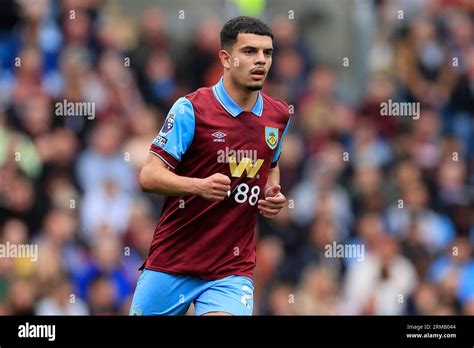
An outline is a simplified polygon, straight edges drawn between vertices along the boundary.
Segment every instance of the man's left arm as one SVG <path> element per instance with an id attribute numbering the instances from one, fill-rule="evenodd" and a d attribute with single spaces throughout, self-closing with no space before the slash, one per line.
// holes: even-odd
<path id="1" fill-rule="evenodd" d="M 258 208 L 260 213 L 265 217 L 272 219 L 283 207 L 286 201 L 285 196 L 281 193 L 280 178 L 280 171 L 278 163 L 281 153 L 284 138 L 290 126 L 291 120 L 290 116 L 286 125 L 274 154 L 270 168 L 269 174 L 264 192 L 264 199 L 258 200 Z"/>

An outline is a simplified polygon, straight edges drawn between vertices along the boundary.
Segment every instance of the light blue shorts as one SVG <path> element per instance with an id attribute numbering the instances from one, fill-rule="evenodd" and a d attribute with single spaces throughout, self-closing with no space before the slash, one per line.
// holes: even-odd
<path id="1" fill-rule="evenodd" d="M 133 298 L 129 315 L 185 315 L 191 303 L 194 303 L 196 315 L 202 315 L 209 312 L 219 311 L 241 316 L 252 315 L 253 309 L 253 281 L 249 278 L 241 276 L 229 276 L 222 279 L 209 281 L 191 276 L 171 274 L 145 269 L 139 277 Z"/>

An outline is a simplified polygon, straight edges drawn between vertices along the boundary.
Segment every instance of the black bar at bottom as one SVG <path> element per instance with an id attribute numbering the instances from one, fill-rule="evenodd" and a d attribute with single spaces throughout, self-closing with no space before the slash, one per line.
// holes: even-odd
<path id="1" fill-rule="evenodd" d="M 250 342 L 256 344 L 280 344 L 291 346 L 306 344 L 313 347 L 332 346 L 346 346 L 355 347 L 359 345 L 435 347 L 474 347 L 474 317 L 458 316 L 338 316 L 265 317 L 261 316 L 247 317 L 128 317 L 114 316 L 108 317 L 78 316 L 60 317 L 56 316 L 42 317 L 28 317 L 13 316 L 0 318 L 0 348 L 6 348 L 16 346 L 60 346 L 71 345 L 92 347 L 110 344 L 116 345 L 125 344 L 135 347 L 148 345 L 191 344 L 216 344 L 229 343 L 245 345 Z M 54 341 L 52 326 L 44 325 L 54 325 Z"/>

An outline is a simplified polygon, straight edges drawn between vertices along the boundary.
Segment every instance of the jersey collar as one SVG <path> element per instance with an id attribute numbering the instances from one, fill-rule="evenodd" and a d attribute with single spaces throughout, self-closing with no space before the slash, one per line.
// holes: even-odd
<path id="1" fill-rule="evenodd" d="M 223 83 L 223 77 L 221 77 L 220 81 L 215 85 L 212 88 L 214 95 L 219 102 L 226 111 L 230 113 L 233 117 L 237 117 L 243 110 L 230 96 L 225 89 Z M 255 116 L 261 117 L 263 110 L 263 99 L 259 90 L 257 100 L 254 106 L 251 111 Z"/>

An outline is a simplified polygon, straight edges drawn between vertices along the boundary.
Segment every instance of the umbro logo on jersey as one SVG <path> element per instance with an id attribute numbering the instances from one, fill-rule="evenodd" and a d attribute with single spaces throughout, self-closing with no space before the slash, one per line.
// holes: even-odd
<path id="1" fill-rule="evenodd" d="M 223 139 L 226 135 L 226 134 L 220 131 L 218 131 L 213 133 L 212 134 L 213 138 L 214 136 L 214 142 L 225 142 L 225 139 Z"/>

